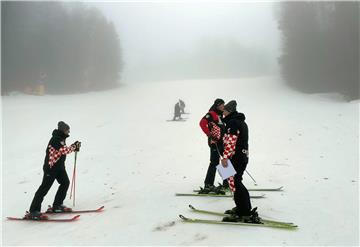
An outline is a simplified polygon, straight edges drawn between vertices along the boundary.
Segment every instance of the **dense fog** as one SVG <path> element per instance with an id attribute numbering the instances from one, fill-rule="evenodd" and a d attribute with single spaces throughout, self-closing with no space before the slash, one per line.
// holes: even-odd
<path id="1" fill-rule="evenodd" d="M 3 1 L 1 5 L 2 23 L 2 93 L 6 94 L 14 90 L 38 94 L 51 93 L 70 93 L 83 92 L 113 88 L 123 84 L 156 81 L 167 81 L 193 79 L 231 78 L 266 76 L 278 76 L 293 88 L 308 93 L 340 93 L 351 99 L 359 98 L 359 2 L 353 2 L 206 2 L 82 2 L 14 2 Z"/>

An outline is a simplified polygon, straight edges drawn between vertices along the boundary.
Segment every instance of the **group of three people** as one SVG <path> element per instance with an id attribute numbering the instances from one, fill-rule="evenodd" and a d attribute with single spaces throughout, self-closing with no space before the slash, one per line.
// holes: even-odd
<path id="1" fill-rule="evenodd" d="M 226 212 L 232 215 L 224 218 L 224 221 L 241 221 L 256 222 L 259 220 L 255 207 L 252 211 L 249 192 L 242 182 L 242 177 L 248 163 L 249 158 L 248 139 L 248 127 L 245 121 L 245 115 L 237 111 L 237 103 L 234 99 L 225 104 L 224 100 L 216 99 L 206 115 L 201 120 L 199 125 L 208 138 L 208 144 L 210 148 L 210 162 L 204 182 L 205 186 L 199 193 L 204 193 L 217 192 L 228 187 L 234 192 L 234 199 L 236 207 Z M 216 166 L 220 164 L 226 168 L 228 164 L 228 160 L 230 160 L 236 172 L 234 176 L 223 181 L 223 185 L 218 187 L 214 186 L 216 170 Z"/>

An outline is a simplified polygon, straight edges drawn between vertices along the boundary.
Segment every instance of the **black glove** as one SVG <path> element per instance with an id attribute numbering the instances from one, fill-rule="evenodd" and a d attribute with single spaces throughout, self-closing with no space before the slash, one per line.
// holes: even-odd
<path id="1" fill-rule="evenodd" d="M 75 142 L 71 145 L 75 147 L 75 151 L 77 152 L 80 151 L 81 143 L 82 142 L 77 141 Z"/>

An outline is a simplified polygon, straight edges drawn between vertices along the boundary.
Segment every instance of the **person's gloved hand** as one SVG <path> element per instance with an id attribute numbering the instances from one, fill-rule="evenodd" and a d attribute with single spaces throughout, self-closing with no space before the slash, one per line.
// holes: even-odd
<path id="1" fill-rule="evenodd" d="M 77 141 L 73 143 L 72 146 L 75 147 L 75 151 L 77 152 L 80 151 L 81 143 L 82 142 Z"/>

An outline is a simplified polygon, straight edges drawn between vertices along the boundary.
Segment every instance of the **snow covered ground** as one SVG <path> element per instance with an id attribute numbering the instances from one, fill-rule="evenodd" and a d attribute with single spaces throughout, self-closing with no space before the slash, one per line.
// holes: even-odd
<path id="1" fill-rule="evenodd" d="M 62 96 L 42 96 L 16 95 L 2 97 L 2 245 L 359 245 L 359 198 L 358 194 L 359 170 L 359 102 L 343 102 L 335 95 L 306 95 L 289 90 L 273 77 L 257 78 L 163 82 L 122 86 L 118 89 L 104 92 Z M 175 197 L 174 192 L 189 192 L 202 185 L 208 163 L 209 155 L 205 137 L 197 124 L 210 106 L 214 99 L 220 97 L 227 101 L 234 99 L 238 101 L 238 110 L 245 113 L 250 131 L 250 159 L 248 170 L 256 179 L 259 187 L 285 187 L 284 192 L 266 192 L 266 199 L 252 199 L 252 205 L 257 206 L 260 213 L 270 218 L 295 222 L 300 227 L 295 231 L 262 228 L 182 223 L 177 214 L 202 218 L 217 218 L 213 216 L 199 215 L 188 211 L 188 203 L 200 208 L 221 211 L 235 206 L 231 198 L 207 198 Z M 78 156 L 77 173 L 76 209 L 86 209 L 105 205 L 105 212 L 98 214 L 84 215 L 75 223 L 50 223 L 6 221 L 5 216 L 22 216 L 28 208 L 42 177 L 42 167 L 46 145 L 59 119 L 69 123 L 71 128 L 68 144 L 76 140 L 82 141 L 82 149 Z M 166 122 L 172 118 L 173 107 L 179 97 L 185 101 L 189 119 L 185 122 Z M 56 182 L 43 202 L 43 209 L 52 202 L 57 187 Z M 67 170 L 71 177 L 74 159 L 73 153 L 67 157 Z M 249 188 L 255 185 L 246 174 L 243 181 Z M 68 197 L 65 203 L 70 206 L 72 202 Z"/>

